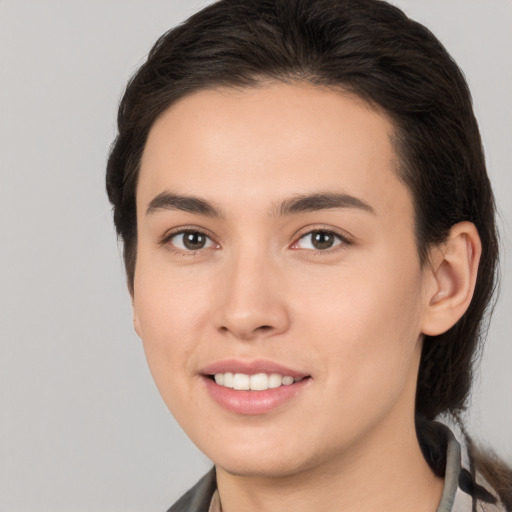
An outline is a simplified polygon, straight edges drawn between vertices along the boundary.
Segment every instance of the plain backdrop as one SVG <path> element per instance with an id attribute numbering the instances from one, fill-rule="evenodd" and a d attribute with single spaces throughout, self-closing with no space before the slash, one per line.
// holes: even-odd
<path id="1" fill-rule="evenodd" d="M 209 2 L 194 0 L 0 0 L 0 362 L 0 511 L 18 512 L 103 511 L 163 511 L 211 465 L 187 439 L 163 404 L 149 374 L 140 342 L 133 333 L 129 298 L 125 287 L 123 269 L 104 189 L 104 169 L 109 146 L 115 134 L 116 108 L 126 81 L 144 59 L 156 37 Z M 470 429 L 479 438 L 491 443 L 502 456 L 512 461 L 512 294 L 511 229 L 512 217 L 510 157 L 512 129 L 512 2 L 508 0 L 395 0 L 408 14 L 427 25 L 447 47 L 467 75 L 482 132 L 489 169 L 499 204 L 504 254 L 502 292 L 474 393 Z"/>

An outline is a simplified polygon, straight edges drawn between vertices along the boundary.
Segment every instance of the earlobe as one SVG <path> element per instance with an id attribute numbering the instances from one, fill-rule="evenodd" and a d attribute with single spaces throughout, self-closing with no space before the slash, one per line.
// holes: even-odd
<path id="1" fill-rule="evenodd" d="M 467 309 L 471 301 L 475 287 L 481 251 L 481 243 L 476 227 L 471 222 L 462 222 L 453 226 L 446 241 L 431 252 L 430 271 L 430 283 L 428 301 L 423 319 L 422 333 L 433 336 L 441 334 L 449 329 L 460 319 Z"/>
<path id="2" fill-rule="evenodd" d="M 134 299 L 132 295 L 132 302 L 131 300 L 132 307 L 133 323 L 134 329 L 137 334 L 140 338 L 142 338 L 141 333 L 140 324 L 137 312 L 136 311 L 134 300 Z"/>

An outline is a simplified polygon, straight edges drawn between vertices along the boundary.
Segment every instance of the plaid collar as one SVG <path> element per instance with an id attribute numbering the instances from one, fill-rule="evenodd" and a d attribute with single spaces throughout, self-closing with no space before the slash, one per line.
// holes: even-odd
<path id="1" fill-rule="evenodd" d="M 483 476 L 475 467 L 469 448 L 469 441 L 455 426 L 451 425 L 456 434 L 447 426 L 439 422 L 435 422 L 446 437 L 447 444 L 446 459 L 445 486 L 437 512 L 507 512 L 496 492 Z"/>

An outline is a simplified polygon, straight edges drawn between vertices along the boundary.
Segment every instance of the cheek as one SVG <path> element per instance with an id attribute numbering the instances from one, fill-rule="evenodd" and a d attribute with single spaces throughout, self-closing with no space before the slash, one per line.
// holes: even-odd
<path id="1" fill-rule="evenodd" d="M 149 265 L 142 254 L 138 261 L 135 276 L 134 313 L 139 329 L 149 367 L 156 383 L 166 402 L 171 394 L 170 390 L 183 385 L 183 376 L 190 371 L 190 361 L 205 328 L 210 314 L 212 292 L 209 288 L 209 281 L 182 269 L 171 273 L 158 265 L 154 258 Z"/>
<path id="2" fill-rule="evenodd" d="M 204 319 L 211 296 L 212 283 L 205 271 L 193 266 L 180 265 L 171 265 L 165 252 L 161 250 L 153 252 L 145 247 L 141 247 L 139 251 L 134 283 L 134 302 L 135 312 L 141 325 L 143 339 L 147 338 L 164 343 L 175 339 L 182 340 L 186 343 L 189 333 L 200 326 Z"/>
<path id="3" fill-rule="evenodd" d="M 296 315 L 308 320 L 303 322 L 302 329 L 307 332 L 305 339 L 316 340 L 313 350 L 334 370 L 325 374 L 336 380 L 337 384 L 345 389 L 357 389 L 361 392 L 366 389 L 381 386 L 380 382 L 403 382 L 410 369 L 411 359 L 420 334 L 421 302 L 420 290 L 421 282 L 420 269 L 413 258 L 408 266 L 404 264 L 397 267 L 395 258 L 383 257 L 376 259 L 375 265 L 361 262 L 361 269 L 356 264 L 325 276 L 308 274 L 301 283 L 302 295 L 301 314 Z"/>

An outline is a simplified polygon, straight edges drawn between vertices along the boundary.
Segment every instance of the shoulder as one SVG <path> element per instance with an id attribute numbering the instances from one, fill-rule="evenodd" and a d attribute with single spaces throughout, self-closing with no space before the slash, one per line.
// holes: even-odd
<path id="1" fill-rule="evenodd" d="M 195 486 L 188 491 L 173 505 L 169 508 L 167 512 L 208 512 L 211 499 L 216 487 L 215 469 L 213 467 L 212 470 L 199 480 Z"/>

